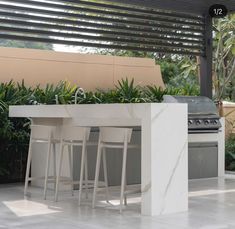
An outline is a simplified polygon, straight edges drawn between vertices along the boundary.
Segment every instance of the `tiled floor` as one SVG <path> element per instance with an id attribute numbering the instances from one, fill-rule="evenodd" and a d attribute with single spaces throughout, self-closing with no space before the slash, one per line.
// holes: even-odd
<path id="1" fill-rule="evenodd" d="M 74 228 L 79 229 L 125 229 L 129 228 L 134 229 L 203 229 L 223 229 L 228 228 L 235 229 L 235 180 L 231 179 L 210 179 L 206 180 L 197 180 L 189 182 L 190 191 L 189 204 L 189 212 L 157 217 L 148 217 L 140 215 L 140 206 L 139 204 L 140 198 L 136 197 L 129 199 L 130 204 L 121 216 L 115 206 L 119 201 L 112 200 L 113 206 L 108 206 L 100 200 L 99 205 L 101 206 L 94 210 L 90 206 L 90 200 L 83 202 L 82 206 L 78 208 L 77 201 L 77 196 L 71 197 L 69 193 L 63 193 L 60 195 L 61 199 L 58 203 L 53 203 L 52 193 L 49 193 L 49 199 L 45 201 L 42 200 L 42 190 L 37 188 L 31 188 L 32 193 L 32 197 L 25 200 L 22 198 L 23 194 L 23 187 L 20 185 L 4 185 L 0 186 L 0 229 L 5 228 L 9 229 L 13 228 L 36 229 L 40 228 L 45 229 L 70 229 Z M 118 192 L 113 190 L 112 195 L 117 196 Z M 100 199 L 103 199 L 101 194 Z"/>

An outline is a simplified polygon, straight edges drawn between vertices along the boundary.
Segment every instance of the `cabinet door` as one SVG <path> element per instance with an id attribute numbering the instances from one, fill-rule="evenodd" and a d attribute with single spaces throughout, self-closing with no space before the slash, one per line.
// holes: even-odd
<path id="1" fill-rule="evenodd" d="M 189 145 L 189 153 L 188 158 L 189 166 L 188 170 L 189 179 L 209 178 L 218 176 L 218 148 L 217 143 L 192 143 L 190 144 Z"/>

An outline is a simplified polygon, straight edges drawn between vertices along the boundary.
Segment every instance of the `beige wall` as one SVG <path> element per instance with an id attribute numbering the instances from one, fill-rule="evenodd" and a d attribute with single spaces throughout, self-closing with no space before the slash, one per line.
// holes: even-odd
<path id="1" fill-rule="evenodd" d="M 155 84 L 164 88 L 164 86 L 159 66 L 155 64 L 154 60 L 145 58 L 115 57 L 111 56 L 97 55 L 80 54 L 49 51 L 28 49 L 8 48 L 0 48 L 0 81 L 5 82 L 11 79 L 15 81 L 20 81 L 24 78 L 26 85 L 34 85 L 39 84 L 44 85 L 47 83 L 57 83 L 61 80 L 68 80 L 88 90 L 93 90 L 97 88 L 112 88 L 120 78 L 134 78 L 136 84 L 144 85 L 151 84 Z"/>
<path id="2" fill-rule="evenodd" d="M 223 102 L 223 116 L 225 117 L 226 123 L 226 136 L 228 137 L 230 133 L 235 133 L 235 103 L 229 102 Z"/>

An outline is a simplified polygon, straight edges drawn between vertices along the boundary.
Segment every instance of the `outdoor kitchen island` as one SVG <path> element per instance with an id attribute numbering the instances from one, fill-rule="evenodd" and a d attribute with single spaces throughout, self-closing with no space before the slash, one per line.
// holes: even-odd
<path id="1" fill-rule="evenodd" d="M 100 104 L 78 105 L 38 105 L 16 106 L 10 106 L 9 117 L 26 117 L 31 118 L 34 124 L 57 125 L 74 125 L 94 127 L 104 126 L 131 127 L 137 126 L 141 127 L 141 213 L 144 215 L 159 215 L 180 212 L 188 210 L 188 136 L 187 113 L 187 104 L 174 104 L 147 103 L 143 104 Z"/>

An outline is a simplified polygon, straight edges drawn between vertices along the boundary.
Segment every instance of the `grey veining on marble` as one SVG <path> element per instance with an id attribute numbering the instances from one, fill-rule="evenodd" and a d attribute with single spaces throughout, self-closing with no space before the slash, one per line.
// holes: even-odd
<path id="1" fill-rule="evenodd" d="M 99 205 L 103 205 L 92 211 L 91 206 L 91 199 L 83 203 L 79 208 L 77 204 L 77 192 L 74 197 L 70 197 L 70 192 L 63 193 L 63 199 L 57 203 L 53 203 L 52 192 L 49 192 L 49 200 L 46 201 L 42 200 L 42 189 L 35 188 L 31 188 L 32 196 L 27 200 L 23 200 L 23 185 L 0 185 L 0 228 L 9 229 L 52 229 L 56 228 L 63 229 L 108 229 L 112 228 L 119 229 L 203 229 L 235 229 L 235 180 L 232 179 L 226 180 L 222 179 L 210 179 L 189 181 L 189 212 L 173 214 L 155 217 L 140 216 L 140 198 L 133 198 L 133 203 L 130 203 L 124 211 L 122 216 L 119 213 L 117 207 L 111 207 L 101 202 L 103 198 L 102 194 L 99 195 Z M 114 199 L 119 197 L 119 189 L 113 189 L 111 193 Z M 128 202 L 132 202 L 131 196 Z"/>
<path id="2" fill-rule="evenodd" d="M 170 175 L 169 180 L 167 184 L 165 189 L 163 201 L 164 201 L 166 196 L 167 196 L 167 192 L 168 192 L 172 181 L 175 174 L 176 174 L 176 169 L 178 168 L 181 158 L 182 160 L 183 155 L 187 153 L 186 147 L 187 149 L 188 145 L 188 142 L 185 142 L 179 155 L 178 156 L 177 161 L 176 159 L 175 165 L 171 173 L 171 177 Z M 165 203 L 164 203 L 161 210 L 161 214 L 160 214 L 161 216 L 164 211 L 165 207 Z"/>

